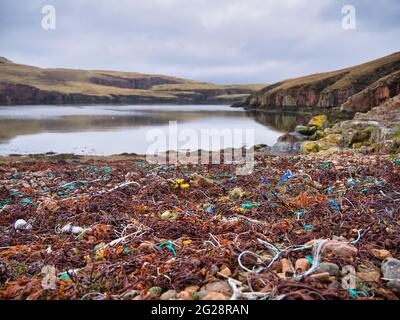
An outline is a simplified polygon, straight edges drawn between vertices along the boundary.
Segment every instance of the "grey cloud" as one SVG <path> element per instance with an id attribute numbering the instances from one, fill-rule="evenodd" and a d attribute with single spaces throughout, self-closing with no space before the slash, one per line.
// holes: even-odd
<path id="1" fill-rule="evenodd" d="M 187 78 L 224 83 L 274 82 L 285 78 L 344 67 L 379 57 L 399 50 L 398 41 L 400 34 L 400 4 L 398 0 L 365 1 L 361 0 L 205 0 L 96 0 L 69 1 L 65 0 L 18 0 L 14 1 L 0 0 L 0 54 L 18 62 L 46 67 L 68 67 L 92 69 L 111 69 L 152 73 L 163 73 Z M 341 7 L 346 4 L 352 4 L 357 8 L 358 26 L 357 30 L 346 31 L 341 28 Z M 41 9 L 44 4 L 53 4 L 57 10 L 57 30 L 45 31 L 40 28 Z"/>

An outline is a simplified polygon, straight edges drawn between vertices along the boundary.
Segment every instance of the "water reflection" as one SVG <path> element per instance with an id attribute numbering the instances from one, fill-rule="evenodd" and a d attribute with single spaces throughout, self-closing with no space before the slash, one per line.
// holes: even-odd
<path id="1" fill-rule="evenodd" d="M 234 109 L 227 106 L 178 106 L 68 106 L 64 107 L 50 106 L 34 106 L 0 107 L 0 155 L 16 153 L 20 154 L 53 152 L 60 153 L 93 154 L 105 155 L 128 152 L 133 153 L 145 153 L 149 145 L 146 136 L 149 129 L 160 129 L 168 132 L 168 121 L 177 121 L 180 130 L 189 129 L 199 132 L 203 129 L 251 129 L 254 133 L 254 144 L 262 144 L 273 145 L 281 134 L 292 129 L 296 122 L 296 118 L 273 115 L 256 112 L 246 112 L 240 109 Z M 197 150 L 200 146 L 194 143 L 187 146 L 193 150 Z M 233 143 L 230 147 L 241 147 Z"/>
<path id="2" fill-rule="evenodd" d="M 271 112 L 247 111 L 245 114 L 255 120 L 256 122 L 279 131 L 288 132 L 293 132 L 297 125 L 302 124 L 307 124 L 314 115 L 311 113 L 307 113 Z"/>
<path id="3" fill-rule="evenodd" d="M 156 108 L 152 106 L 139 107 L 135 106 L 130 109 L 126 107 L 97 107 L 101 109 L 95 109 L 91 107 L 67 107 L 63 109 L 59 107 L 45 106 L 27 106 L 23 107 L 6 107 L 0 108 L 0 143 L 4 143 L 20 135 L 27 135 L 46 132 L 62 132 L 109 131 L 127 128 L 133 128 L 158 126 L 167 124 L 171 121 L 183 122 L 198 121 L 212 116 L 230 118 L 245 117 L 244 113 L 239 110 L 226 109 L 226 106 L 213 106 L 214 110 L 203 106 L 193 106 L 193 111 L 187 110 L 187 107 L 182 106 L 182 110 L 173 109 L 172 106 L 166 106 L 163 111 L 160 107 Z M 52 110 L 46 111 L 46 109 L 57 108 L 57 113 Z M 18 110 L 12 110 L 12 108 L 18 108 Z"/>

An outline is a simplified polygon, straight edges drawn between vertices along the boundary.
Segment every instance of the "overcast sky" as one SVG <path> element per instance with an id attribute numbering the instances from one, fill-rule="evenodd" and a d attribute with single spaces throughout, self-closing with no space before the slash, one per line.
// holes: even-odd
<path id="1" fill-rule="evenodd" d="M 296 76 L 342 68 L 377 58 L 400 50 L 400 0 L 162 0 L 0 0 L 0 55 L 16 62 L 44 67 L 59 67 L 131 71 L 166 74 L 198 80 L 222 83 L 269 83 Z M 356 8 L 357 26 L 355 30 L 342 29 L 342 6 L 350 4 Z M 56 9 L 56 30 L 44 30 L 41 25 L 42 15 L 41 10 L 44 5 L 53 5 Z"/>

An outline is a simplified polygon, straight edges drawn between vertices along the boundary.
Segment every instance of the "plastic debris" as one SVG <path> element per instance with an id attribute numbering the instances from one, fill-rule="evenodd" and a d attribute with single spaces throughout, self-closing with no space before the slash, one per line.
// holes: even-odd
<path id="1" fill-rule="evenodd" d="M 24 205 L 31 204 L 33 204 L 31 200 L 27 198 L 24 199 L 20 202 Z"/>
<path id="2" fill-rule="evenodd" d="M 332 210 L 337 212 L 340 211 L 340 207 L 338 203 L 333 199 L 330 199 L 328 203 L 328 205 Z"/>
<path id="3" fill-rule="evenodd" d="M 296 211 L 295 214 L 297 218 L 297 220 L 300 220 L 300 217 L 305 214 L 305 211 Z"/>
<path id="4" fill-rule="evenodd" d="M 281 183 L 287 182 L 286 181 L 294 176 L 292 172 L 290 170 L 282 176 L 280 180 Z"/>
<path id="5" fill-rule="evenodd" d="M 360 295 L 367 297 L 368 295 L 367 293 L 362 291 L 358 291 L 354 289 L 348 289 L 349 294 L 351 298 L 356 299 Z"/>
<path id="6" fill-rule="evenodd" d="M 356 186 L 356 181 L 352 178 L 351 178 L 347 180 L 347 184 L 351 186 Z"/>
<path id="7" fill-rule="evenodd" d="M 209 213 L 214 213 L 214 207 L 215 206 L 211 205 L 207 207 L 206 211 Z"/>
<path id="8" fill-rule="evenodd" d="M 176 257 L 176 252 L 173 246 L 173 243 L 169 241 L 168 242 L 164 242 L 156 246 L 160 248 L 164 247 L 164 246 L 172 251 L 175 257 Z"/>
<path id="9" fill-rule="evenodd" d="M 244 205 L 243 203 L 241 207 L 244 209 L 250 209 L 255 207 L 259 207 L 263 205 L 256 203 L 245 203 Z"/>
<path id="10" fill-rule="evenodd" d="M 17 230 L 27 230 L 32 229 L 32 225 L 26 221 L 22 219 L 18 219 L 14 224 L 14 228 Z"/>
<path id="11" fill-rule="evenodd" d="M 90 159 L 82 157 L 7 161 L 0 167 L 0 299 L 41 299 L 45 300 L 108 299 L 112 300 L 181 298 L 193 299 L 214 298 L 253 300 L 375 299 L 386 300 L 398 298 L 392 279 L 387 279 L 391 258 L 399 260 L 400 213 L 398 209 L 400 198 L 400 167 L 388 155 L 351 153 L 330 156 L 328 161 L 323 157 L 306 156 L 276 157 L 256 155 L 253 174 L 244 176 L 236 175 L 236 168 L 244 164 L 197 165 L 193 164 L 164 165 L 147 163 L 140 157 Z M 43 290 L 41 268 L 44 264 L 59 270 L 56 289 Z M 16 219 L 23 219 L 33 231 L 16 228 Z M 342 270 L 326 272 L 328 262 Z M 355 283 L 345 283 L 350 274 L 358 279 Z M 165 296 L 157 288 L 174 293 Z M 375 281 L 367 281 L 372 274 Z M 206 287 L 216 291 L 208 293 Z"/>
<path id="12" fill-rule="evenodd" d="M 334 191 L 333 187 L 330 187 L 326 189 L 326 194 L 328 195 L 332 195 Z"/>
<path id="13" fill-rule="evenodd" d="M 58 275 L 60 279 L 65 280 L 67 280 L 71 278 L 71 276 L 76 276 L 80 270 L 81 269 L 72 269 L 70 270 L 69 270 L 63 273 L 61 273 Z"/>
<path id="14" fill-rule="evenodd" d="M 320 165 L 322 169 L 327 170 L 329 170 L 331 168 L 331 164 L 329 163 L 321 163 Z"/>
<path id="15" fill-rule="evenodd" d="M 77 226 L 73 226 L 70 224 L 66 224 L 61 230 L 62 233 L 73 234 L 80 234 L 84 232 L 85 230 L 84 228 Z"/>

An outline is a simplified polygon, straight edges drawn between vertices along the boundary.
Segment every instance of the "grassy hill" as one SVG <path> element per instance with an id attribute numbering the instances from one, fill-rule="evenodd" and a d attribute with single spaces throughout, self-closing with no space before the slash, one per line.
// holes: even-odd
<path id="1" fill-rule="evenodd" d="M 0 57 L 0 104 L 82 103 L 212 103 L 229 104 L 243 100 L 251 94 L 263 88 L 266 84 L 244 85 L 219 85 L 210 83 L 200 82 L 162 75 L 151 75 L 132 72 L 103 71 L 97 70 L 47 69 L 13 63 L 7 59 Z"/>
<path id="2" fill-rule="evenodd" d="M 236 105 L 251 108 L 267 109 L 270 108 L 328 108 L 344 106 L 351 104 L 352 111 L 357 111 L 358 108 L 369 109 L 383 102 L 399 93 L 400 89 L 400 83 L 398 75 L 400 68 L 400 52 L 369 62 L 356 66 L 336 71 L 315 74 L 307 76 L 285 80 L 268 86 L 251 96 L 244 102 Z M 368 97 L 367 101 L 359 99 L 355 105 L 349 102 L 353 95 L 365 91 L 363 97 Z"/>

